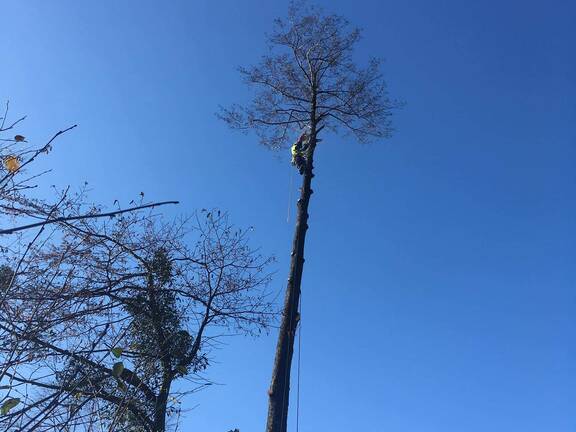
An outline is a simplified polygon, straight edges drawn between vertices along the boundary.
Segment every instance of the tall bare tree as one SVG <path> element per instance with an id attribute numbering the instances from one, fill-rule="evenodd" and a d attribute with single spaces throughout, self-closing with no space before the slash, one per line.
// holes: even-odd
<path id="1" fill-rule="evenodd" d="M 371 58 L 366 67 L 359 67 L 353 60 L 353 50 L 360 37 L 360 30 L 350 27 L 348 21 L 341 16 L 328 14 L 303 2 L 293 2 L 290 6 L 287 20 L 277 18 L 273 31 L 268 38 L 270 51 L 255 67 L 239 68 L 245 82 L 255 89 L 255 96 L 249 105 L 233 105 L 229 108 L 222 108 L 218 115 L 233 128 L 255 131 L 264 145 L 272 149 L 281 149 L 289 145 L 297 133 L 304 131 L 307 145 L 293 151 L 301 152 L 299 166 L 302 176 L 302 184 L 297 205 L 297 214 L 282 321 L 279 334 L 269 395 L 269 405 L 266 432 L 286 432 L 291 366 L 295 334 L 299 320 L 299 302 L 304 260 L 304 249 L 309 216 L 308 209 L 312 192 L 311 185 L 314 174 L 314 159 L 321 132 L 326 131 L 351 135 L 361 142 L 390 137 L 391 132 L 390 113 L 400 104 L 388 98 L 385 83 L 380 71 L 380 60 Z"/>

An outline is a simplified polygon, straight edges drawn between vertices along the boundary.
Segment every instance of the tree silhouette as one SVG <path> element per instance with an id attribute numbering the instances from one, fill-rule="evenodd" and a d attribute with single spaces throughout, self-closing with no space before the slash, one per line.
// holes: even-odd
<path id="1" fill-rule="evenodd" d="M 265 288 L 270 278 L 267 268 L 271 260 L 249 247 L 248 232 L 231 226 L 226 213 L 203 211 L 186 221 L 165 223 L 152 213 L 132 212 L 108 220 L 90 219 L 53 224 L 50 231 L 22 257 L 6 251 L 0 257 L 5 264 L 0 269 L 0 431 L 63 430 L 75 431 L 106 430 L 121 432 L 162 432 L 177 429 L 183 397 L 211 385 L 206 372 L 222 339 L 235 334 L 256 334 L 267 327 L 273 316 Z M 183 380 L 190 382 L 185 392 L 176 384 Z"/>
<path id="2" fill-rule="evenodd" d="M 117 199 L 112 212 L 86 200 L 86 185 L 78 192 L 52 190 L 51 199 L 33 198 L 30 193 L 44 172 L 32 174 L 33 162 L 50 151 L 58 138 L 74 127 L 58 132 L 39 147 L 15 129 L 22 127 L 24 118 L 8 121 L 8 103 L 0 122 L 0 266 L 0 430 L 8 432 L 45 431 L 72 431 L 161 432 L 177 430 L 184 396 L 202 389 L 211 384 L 205 373 L 222 338 L 238 334 L 257 334 L 267 327 L 274 315 L 266 290 L 270 277 L 267 268 L 272 259 L 263 256 L 249 245 L 249 230 L 234 228 L 225 212 L 203 210 L 190 218 L 165 222 L 153 212 L 156 207 L 173 202 L 145 203 L 142 196 L 131 208 L 122 208 Z M 184 380 L 189 382 L 185 392 L 178 384 Z"/>
<path id="3" fill-rule="evenodd" d="M 275 20 L 274 30 L 268 37 L 270 52 L 255 66 L 239 69 L 244 81 L 255 90 L 255 95 L 249 104 L 220 109 L 218 116 L 235 129 L 256 131 L 262 144 L 272 149 L 283 149 L 303 130 L 307 135 L 307 144 L 302 154 L 302 184 L 297 205 L 297 214 L 282 321 L 279 334 L 269 395 L 269 407 L 266 432 L 286 432 L 290 376 L 295 332 L 299 321 L 299 300 L 304 261 L 304 249 L 309 216 L 308 208 L 312 192 L 311 183 L 314 176 L 314 159 L 321 132 L 329 131 L 352 136 L 361 143 L 375 139 L 388 138 L 392 131 L 390 119 L 392 110 L 401 104 L 388 98 L 385 82 L 380 71 L 380 61 L 373 57 L 364 68 L 357 66 L 353 59 L 353 50 L 360 37 L 360 29 L 351 28 L 346 18 L 324 12 L 303 2 L 293 2 L 289 8 L 288 18 Z"/>

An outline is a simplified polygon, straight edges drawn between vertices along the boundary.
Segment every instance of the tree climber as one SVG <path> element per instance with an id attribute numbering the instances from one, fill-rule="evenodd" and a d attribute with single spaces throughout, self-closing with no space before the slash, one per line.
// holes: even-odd
<path id="1" fill-rule="evenodd" d="M 292 165 L 296 166 L 302 176 L 306 165 L 306 153 L 309 141 L 308 133 L 305 130 L 300 136 L 297 141 L 293 144 L 291 148 L 292 160 Z"/>

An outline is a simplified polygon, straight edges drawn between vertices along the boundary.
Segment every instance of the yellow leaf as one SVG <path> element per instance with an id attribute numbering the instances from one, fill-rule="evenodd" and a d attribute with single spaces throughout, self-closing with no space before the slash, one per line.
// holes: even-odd
<path id="1" fill-rule="evenodd" d="M 4 164 L 7 170 L 11 173 L 15 173 L 20 167 L 20 163 L 17 157 L 13 156 L 7 156 L 4 160 Z"/>

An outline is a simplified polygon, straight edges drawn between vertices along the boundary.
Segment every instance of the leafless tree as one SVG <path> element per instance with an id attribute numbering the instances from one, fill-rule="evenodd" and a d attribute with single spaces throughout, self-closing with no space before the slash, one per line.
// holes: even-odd
<path id="1" fill-rule="evenodd" d="M 282 322 L 279 335 L 269 396 L 267 432 L 286 432 L 290 376 L 294 339 L 299 319 L 298 311 L 304 259 L 304 247 L 308 221 L 308 206 L 312 192 L 313 162 L 320 132 L 329 131 L 351 135 L 361 142 L 389 137 L 392 131 L 390 120 L 392 110 L 401 104 L 388 98 L 378 59 L 370 59 L 366 67 L 358 67 L 353 59 L 353 50 L 360 37 L 360 30 L 350 27 L 346 19 L 340 16 L 327 14 L 302 2 L 293 2 L 290 7 L 287 20 L 277 19 L 273 31 L 268 38 L 270 52 L 255 66 L 239 69 L 244 81 L 255 90 L 255 96 L 248 105 L 236 105 L 221 109 L 218 115 L 234 129 L 255 131 L 264 145 L 272 149 L 283 149 L 303 130 L 307 137 L 307 144 L 300 154 L 302 179 L 288 281 Z"/>
<path id="2" fill-rule="evenodd" d="M 183 396 L 211 384 L 205 374 L 213 351 L 223 336 L 241 333 L 252 334 L 266 328 L 273 317 L 265 288 L 270 278 L 267 267 L 271 259 L 261 256 L 248 245 L 247 231 L 233 228 L 226 214 L 216 211 L 200 213 L 184 222 L 163 224 L 152 213 L 132 212 L 107 221 L 86 219 L 58 224 L 46 231 L 46 238 L 32 246 L 24 257 L 6 247 L 0 279 L 2 283 L 0 311 L 0 388 L 3 392 L 0 401 L 4 414 L 0 419 L 0 429 L 7 431 L 140 431 L 161 432 L 177 428 Z M 176 385 L 182 378 L 190 382 L 186 391 Z"/>
<path id="3" fill-rule="evenodd" d="M 52 202 L 30 198 L 28 193 L 41 174 L 29 174 L 31 164 L 37 157 L 50 151 L 54 140 L 71 128 L 57 133 L 44 145 L 35 147 L 14 130 L 24 119 L 7 122 L 8 108 L 0 122 L 0 217 L 2 228 L 0 232 L 0 431 L 57 431 L 161 432 L 177 429 L 185 396 L 211 385 L 206 370 L 223 338 L 238 334 L 256 334 L 266 329 L 274 316 L 266 288 L 270 279 L 269 266 L 271 260 L 249 246 L 248 230 L 237 229 L 230 223 L 227 214 L 217 211 L 202 211 L 184 220 L 166 222 L 152 211 L 161 203 L 141 203 L 125 210 L 104 211 L 101 207 L 87 204 L 86 188 L 75 194 L 66 189 L 54 192 Z"/>

